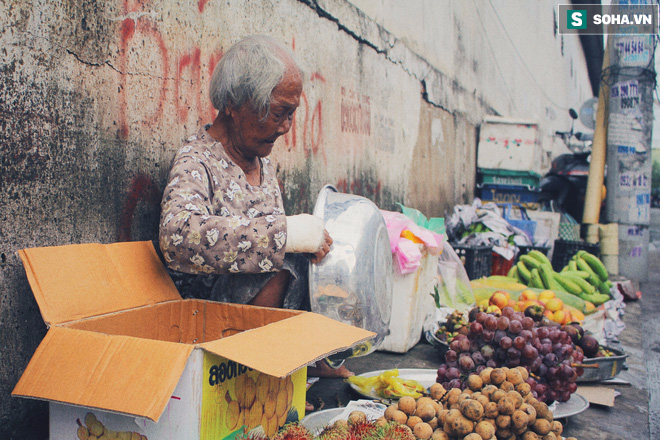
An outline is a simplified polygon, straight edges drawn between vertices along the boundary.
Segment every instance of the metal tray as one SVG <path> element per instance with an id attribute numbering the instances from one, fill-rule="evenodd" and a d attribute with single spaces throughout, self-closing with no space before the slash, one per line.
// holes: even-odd
<path id="1" fill-rule="evenodd" d="M 603 347 L 613 352 L 616 355 L 609 357 L 587 358 L 583 359 L 582 364 L 588 366 L 583 368 L 583 375 L 577 378 L 577 382 L 589 382 L 600 381 L 610 379 L 617 375 L 623 368 L 625 360 L 628 356 L 622 350 L 610 347 Z"/>
<path id="2" fill-rule="evenodd" d="M 366 355 L 377 349 L 389 331 L 393 285 L 392 255 L 388 232 L 384 218 L 379 209 L 374 203 L 364 197 L 339 192 L 331 185 L 326 185 L 319 193 L 313 213 L 324 220 L 325 228 L 333 239 L 332 251 L 318 264 L 310 264 L 309 279 L 311 311 L 342 322 L 377 333 L 374 339 L 342 352 L 329 356 L 327 360 L 331 365 L 341 363 L 346 358 Z"/>
<path id="3" fill-rule="evenodd" d="M 551 410 L 553 414 L 554 419 L 557 419 L 569 417 L 576 415 L 584 411 L 590 407 L 589 403 L 586 398 L 576 393 L 572 393 L 568 401 L 564 402 L 557 402 Z"/>

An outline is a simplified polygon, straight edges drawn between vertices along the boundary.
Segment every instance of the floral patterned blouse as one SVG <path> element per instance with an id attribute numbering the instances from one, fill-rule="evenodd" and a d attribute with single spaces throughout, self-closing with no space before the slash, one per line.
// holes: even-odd
<path id="1" fill-rule="evenodd" d="M 281 194 L 273 165 L 265 158 L 261 158 L 262 184 L 256 187 L 249 184 L 241 168 L 230 159 L 222 145 L 205 132 L 208 127 L 203 127 L 198 134 L 191 136 L 175 156 L 161 203 L 161 214 L 159 230 L 159 243 L 164 257 L 170 269 L 191 274 L 257 273 L 278 271 L 284 264 L 286 235 L 286 220 Z"/>

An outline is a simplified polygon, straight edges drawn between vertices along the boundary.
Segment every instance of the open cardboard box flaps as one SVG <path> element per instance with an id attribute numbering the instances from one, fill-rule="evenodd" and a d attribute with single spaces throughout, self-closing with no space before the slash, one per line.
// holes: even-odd
<path id="1" fill-rule="evenodd" d="M 181 298 L 149 241 L 111 244 L 84 244 L 20 250 L 20 254 L 33 292 L 49 330 L 13 391 L 13 395 L 93 408 L 159 420 L 193 352 L 199 350 L 219 356 L 271 376 L 282 378 L 322 358 L 373 338 L 376 334 L 310 312 L 266 308 Z"/>

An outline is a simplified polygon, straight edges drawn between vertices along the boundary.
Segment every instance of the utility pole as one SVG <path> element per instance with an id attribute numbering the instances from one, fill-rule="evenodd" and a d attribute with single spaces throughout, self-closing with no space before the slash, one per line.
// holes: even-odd
<path id="1" fill-rule="evenodd" d="M 605 216 L 608 222 L 618 224 L 619 252 L 619 272 L 622 276 L 640 281 L 646 281 L 648 277 L 648 260 L 651 180 L 652 166 L 653 97 L 656 75 L 654 65 L 655 35 L 617 33 L 608 35 L 608 45 L 610 65 L 604 72 L 603 79 L 609 87 L 609 113 L 607 135 L 607 171 L 606 182 L 607 190 Z M 625 0 L 611 4 L 614 12 L 618 6 L 632 7 Z"/>

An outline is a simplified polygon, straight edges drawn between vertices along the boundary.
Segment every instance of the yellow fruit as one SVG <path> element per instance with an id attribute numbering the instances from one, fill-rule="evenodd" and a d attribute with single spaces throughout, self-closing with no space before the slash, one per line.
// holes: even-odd
<path id="1" fill-rule="evenodd" d="M 288 413 L 286 412 L 279 416 L 277 416 L 277 422 L 278 428 L 283 426 L 286 422 L 287 416 Z"/>
<path id="2" fill-rule="evenodd" d="M 519 300 L 523 301 L 534 300 L 538 299 L 538 295 L 537 294 L 534 290 L 528 289 L 524 289 L 521 293 Z"/>
<path id="3" fill-rule="evenodd" d="M 232 401 L 228 403 L 226 411 L 226 416 L 225 421 L 226 425 L 230 430 L 234 430 L 237 426 L 240 418 L 241 410 L 239 405 L 237 401 Z"/>
<path id="4" fill-rule="evenodd" d="M 545 302 L 550 299 L 555 297 L 555 293 L 553 291 L 549 290 L 543 290 L 538 296 L 538 300 Z"/>
<path id="5" fill-rule="evenodd" d="M 276 395 L 279 390 L 280 386 L 280 379 L 276 377 L 270 375 L 269 380 L 269 392 L 274 392 Z"/>
<path id="6" fill-rule="evenodd" d="M 128 431 L 122 431 L 118 433 L 118 440 L 132 440 L 132 433 Z"/>
<path id="7" fill-rule="evenodd" d="M 90 412 L 85 415 L 85 419 L 84 420 L 87 427 L 89 430 L 89 428 L 92 423 L 97 421 L 97 420 L 94 414 Z"/>
<path id="8" fill-rule="evenodd" d="M 564 324 L 566 320 L 566 313 L 565 311 L 560 309 L 554 312 L 552 312 L 552 321 L 553 321 L 560 324 Z"/>
<path id="9" fill-rule="evenodd" d="M 279 416 L 286 414 L 288 408 L 287 405 L 287 391 L 285 386 L 279 390 L 276 399 L 276 406 L 275 413 Z"/>
<path id="10" fill-rule="evenodd" d="M 89 436 L 89 432 L 87 428 L 84 426 L 79 426 L 77 431 L 77 435 L 79 440 L 87 440 Z"/>
<path id="11" fill-rule="evenodd" d="M 253 406 L 248 410 L 247 415 L 247 423 L 248 429 L 254 428 L 260 425 L 263 415 L 263 405 L 259 402 L 255 402 Z"/>
<path id="12" fill-rule="evenodd" d="M 237 397 L 242 408 L 250 408 L 253 404 L 255 400 L 256 394 L 256 384 L 253 379 L 249 377 L 245 374 L 241 375 L 247 377 L 244 381 L 244 396 L 237 396 Z"/>
<path id="13" fill-rule="evenodd" d="M 244 397 L 242 397 L 245 393 L 246 379 L 248 378 L 247 374 L 242 374 L 237 377 L 236 378 L 234 382 L 234 389 L 236 398 L 239 402 L 240 405 Z"/>
<path id="14" fill-rule="evenodd" d="M 256 381 L 256 400 L 264 404 L 266 401 L 269 389 L 269 377 L 264 374 L 259 374 Z"/>
<path id="15" fill-rule="evenodd" d="M 508 305 L 508 302 L 510 298 L 509 293 L 501 290 L 499 290 L 494 292 L 490 298 L 489 303 L 491 305 L 495 305 L 501 309 Z"/>
<path id="16" fill-rule="evenodd" d="M 554 297 L 547 300 L 545 304 L 545 308 L 550 311 L 554 312 L 558 311 L 562 309 L 564 305 L 562 300 L 558 298 Z"/>
<path id="17" fill-rule="evenodd" d="M 289 407 L 292 405 L 294 389 L 293 383 L 291 377 L 292 376 L 287 376 L 285 384 L 285 388 L 287 392 L 287 407 Z"/>
<path id="18" fill-rule="evenodd" d="M 270 437 L 274 436 L 277 432 L 278 428 L 278 421 L 276 416 L 275 416 L 268 418 L 267 429 L 265 426 L 266 434 Z"/>
<path id="19" fill-rule="evenodd" d="M 94 436 L 99 437 L 103 435 L 104 430 L 104 426 L 97 420 L 94 420 L 88 427 L 90 434 Z"/>
<path id="20" fill-rule="evenodd" d="M 404 230 L 400 235 L 400 237 L 405 238 L 412 241 L 414 243 L 424 243 L 423 241 L 416 236 L 410 231 L 408 230 Z"/>
<path id="21" fill-rule="evenodd" d="M 264 404 L 264 413 L 266 417 L 271 418 L 275 413 L 276 406 L 277 402 L 277 394 L 272 392 L 269 392 L 266 400 Z"/>
<path id="22" fill-rule="evenodd" d="M 594 312 L 596 309 L 595 305 L 589 301 L 585 301 L 585 312 L 588 314 Z"/>

